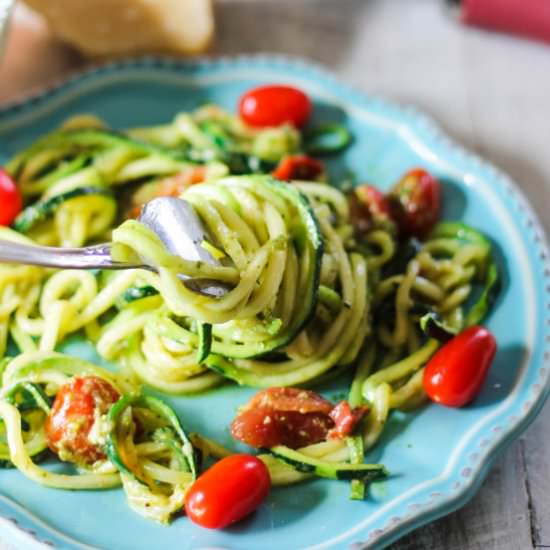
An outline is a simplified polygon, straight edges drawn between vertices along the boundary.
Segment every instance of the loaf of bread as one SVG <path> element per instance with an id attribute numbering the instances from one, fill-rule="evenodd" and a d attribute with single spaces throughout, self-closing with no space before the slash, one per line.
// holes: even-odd
<path id="1" fill-rule="evenodd" d="M 87 55 L 98 57 L 151 53 L 195 53 L 203 51 L 207 48 L 213 36 L 214 27 L 211 0 L 25 0 L 30 7 L 44 16 L 55 34 Z"/>

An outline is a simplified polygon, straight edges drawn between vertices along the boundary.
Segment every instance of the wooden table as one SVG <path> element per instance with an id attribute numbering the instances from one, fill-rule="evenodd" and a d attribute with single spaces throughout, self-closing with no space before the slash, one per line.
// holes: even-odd
<path id="1" fill-rule="evenodd" d="M 378 94 L 402 103 L 415 105 L 435 118 L 450 135 L 505 170 L 520 184 L 537 211 L 547 231 L 550 227 L 550 46 L 461 27 L 449 19 L 442 2 L 435 0 L 364 0 L 270 1 L 224 0 L 217 5 L 218 35 L 215 52 L 226 54 L 269 52 L 298 55 L 318 61 L 371 94 Z M 482 549 L 519 550 L 550 547 L 550 438 L 546 437 L 545 423 L 550 422 L 549 404 L 525 434 L 509 448 L 496 464 L 476 497 L 461 510 L 416 531 L 393 546 L 393 550 L 417 549 L 452 550 Z M 78 56 L 54 40 L 20 9 L 6 56 L 0 68 L 0 102 L 13 98 L 56 75 L 60 75 L 84 63 Z"/>

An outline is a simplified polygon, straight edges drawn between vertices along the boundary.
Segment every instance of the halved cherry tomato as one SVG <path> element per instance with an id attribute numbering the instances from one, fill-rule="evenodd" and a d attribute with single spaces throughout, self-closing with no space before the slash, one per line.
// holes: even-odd
<path id="1" fill-rule="evenodd" d="M 441 203 L 441 187 L 439 181 L 425 170 L 418 168 L 407 172 L 388 194 L 393 217 L 396 221 L 403 236 L 409 236 L 424 237 L 431 231 L 440 217 Z"/>
<path id="2" fill-rule="evenodd" d="M 368 231 L 377 225 L 391 223 L 391 210 L 389 202 L 385 195 L 375 187 L 366 183 L 355 188 L 349 195 L 350 203 L 350 212 L 353 223 L 355 227 L 360 234 Z"/>
<path id="3" fill-rule="evenodd" d="M 279 388 L 268 388 L 257 393 L 241 411 L 230 426 L 233 437 L 253 447 L 271 447 L 282 444 L 293 448 L 297 448 L 326 439 L 328 432 L 334 425 L 329 415 L 333 407 L 331 403 L 315 392 L 293 388 L 283 387 Z"/>
<path id="4" fill-rule="evenodd" d="M 237 454 L 225 458 L 215 464 L 199 477 L 187 492 L 185 499 L 185 511 L 189 518 L 200 526 L 213 529 L 225 527 L 249 515 L 266 499 L 271 487 L 271 481 L 269 471 L 263 462 L 254 456 L 243 454 Z"/>
<path id="5" fill-rule="evenodd" d="M 472 401 L 479 392 L 494 358 L 497 347 L 496 340 L 489 330 L 481 326 L 473 326 L 466 329 L 454 337 L 438 350 L 428 363 L 424 372 L 423 383 L 426 394 L 435 402 L 450 407 L 460 407 Z"/>
<path id="6" fill-rule="evenodd" d="M 9 226 L 14 221 L 16 217 L 22 209 L 23 205 L 23 201 L 22 196 L 15 182 L 9 174 L 4 169 L 0 168 L 0 225 Z"/>
<path id="7" fill-rule="evenodd" d="M 319 161 L 306 155 L 293 155 L 285 157 L 281 160 L 276 168 L 271 174 L 276 178 L 285 181 L 293 180 L 312 181 L 317 179 L 324 171 L 324 165 Z"/>
<path id="8" fill-rule="evenodd" d="M 250 90 L 241 97 L 239 104 L 239 114 L 246 124 L 256 127 L 271 127 L 289 123 L 298 128 L 302 127 L 310 116 L 312 108 L 311 101 L 305 93 L 294 87 L 282 85 L 269 85 L 255 88 Z"/>
<path id="9" fill-rule="evenodd" d="M 318 412 L 302 413 L 295 411 L 280 411 L 262 407 L 247 410 L 239 414 L 230 426 L 233 437 L 255 448 L 268 448 L 278 445 L 284 445 L 295 449 L 325 440 L 334 424 L 327 414 Z"/>
<path id="10" fill-rule="evenodd" d="M 352 409 L 348 402 L 344 401 L 340 401 L 329 414 L 334 423 L 334 428 L 328 432 L 328 437 L 332 439 L 339 439 L 351 435 L 357 425 L 363 417 L 369 410 L 369 406 L 362 406 Z"/>
<path id="11" fill-rule="evenodd" d="M 294 411 L 302 414 L 316 412 L 329 414 L 333 407 L 332 403 L 324 398 L 319 394 L 313 391 L 289 387 L 273 387 L 258 391 L 245 407 L 252 409 L 258 407 L 263 407 L 272 408 L 281 411 Z"/>
<path id="12" fill-rule="evenodd" d="M 59 389 L 50 413 L 45 424 L 46 433 L 50 449 L 57 454 L 61 459 L 82 464 L 91 464 L 105 457 L 101 446 L 89 440 L 90 432 L 94 423 L 100 415 L 106 414 L 110 408 L 120 397 L 116 389 L 108 382 L 98 377 L 92 376 L 74 378 Z"/>
<path id="13" fill-rule="evenodd" d="M 368 407 L 359 407 L 353 410 L 345 400 L 335 406 L 320 395 L 312 391 L 286 387 L 274 387 L 258 392 L 240 412 L 230 426 L 233 437 L 251 446 L 259 448 L 267 448 L 279 445 L 285 445 L 292 448 L 298 448 L 332 438 L 340 438 L 349 435 L 363 415 L 368 411 Z"/>

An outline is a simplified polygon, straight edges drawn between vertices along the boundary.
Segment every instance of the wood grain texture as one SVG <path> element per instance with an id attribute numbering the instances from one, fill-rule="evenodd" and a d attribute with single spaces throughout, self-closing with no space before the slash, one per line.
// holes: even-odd
<path id="1" fill-rule="evenodd" d="M 532 541 L 535 547 L 550 548 L 550 525 L 548 520 L 550 516 L 550 470 L 548 462 L 550 455 L 550 439 L 548 435 L 548 427 L 550 423 L 550 403 L 548 403 L 530 429 L 520 441 L 519 445 L 522 450 L 526 473 L 525 479 L 528 496 L 528 508 L 530 520 L 530 529 Z"/>
<path id="2" fill-rule="evenodd" d="M 449 18 L 440 0 L 305 0 L 281 1 L 219 0 L 216 11 L 218 30 L 215 53 L 227 54 L 273 52 L 307 57 L 321 63 L 368 92 L 418 107 L 436 119 L 451 136 L 505 170 L 520 184 L 537 211 L 547 231 L 550 227 L 550 105 L 550 47 L 508 36 L 461 27 Z M 461 510 L 416 531 L 392 546 L 391 550 L 471 550 L 528 550 L 535 547 L 550 547 L 550 439 L 547 435 L 550 413 L 550 403 L 522 438 L 513 444 L 496 463 L 477 496 Z M 55 74 L 61 74 L 79 62 L 50 37 L 46 51 L 51 55 L 51 63 L 37 76 L 32 66 L 32 50 L 24 49 L 23 65 L 12 61 L 10 86 L 0 85 L 0 102 Z M 23 38 L 14 31 L 9 53 L 14 59 L 18 53 L 13 42 Z M 7 68 L 0 64 L 0 82 L 5 82 Z M 46 46 L 40 40 L 34 51 Z"/>
<path id="3" fill-rule="evenodd" d="M 218 9 L 226 22 L 218 43 L 219 50 L 239 53 L 263 50 L 305 55 L 327 65 L 371 94 L 382 95 L 406 104 L 412 104 L 434 117 L 450 135 L 506 171 L 520 184 L 537 211 L 547 231 L 550 227 L 550 155 L 546 152 L 550 141 L 550 125 L 548 121 L 550 90 L 550 49 L 546 46 L 502 35 L 461 27 L 451 20 L 440 3 L 429 0 L 410 2 L 396 0 L 344 1 L 337 2 L 271 4 L 267 25 L 256 25 L 244 41 L 231 40 L 239 24 L 229 4 Z M 497 462 L 477 496 L 461 510 L 413 533 L 392 546 L 392 550 L 434 549 L 441 550 L 484 549 L 521 550 L 550 545 L 550 468 L 546 465 L 550 452 L 550 440 L 544 431 L 550 419 L 550 405 L 547 405 L 534 425 Z M 262 18 L 263 9 L 244 0 L 238 6 L 245 13 L 246 27 Z M 302 29 L 307 20 L 307 32 Z"/>
<path id="4" fill-rule="evenodd" d="M 529 497 L 525 481 L 526 468 L 523 441 L 512 447 L 493 468 L 479 493 L 461 510 L 412 533 L 390 547 L 394 550 L 412 550 L 425 548 L 451 550 L 500 550 L 504 549 L 525 550 L 532 548 Z"/>

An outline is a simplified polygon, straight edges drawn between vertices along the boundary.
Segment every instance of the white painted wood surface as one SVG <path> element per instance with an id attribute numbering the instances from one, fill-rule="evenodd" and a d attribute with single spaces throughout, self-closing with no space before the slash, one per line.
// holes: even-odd
<path id="1" fill-rule="evenodd" d="M 227 54 L 273 52 L 303 56 L 319 62 L 366 91 L 418 107 L 436 119 L 450 135 L 508 172 L 526 192 L 548 232 L 550 224 L 550 46 L 502 35 L 464 28 L 451 21 L 440 0 L 310 0 L 278 1 L 220 0 L 217 7 L 218 31 L 215 53 Z M 413 533 L 394 545 L 392 550 L 412 550 L 430 548 L 436 550 L 527 550 L 534 547 L 550 547 L 550 439 L 546 436 L 550 413 L 549 404 L 522 438 L 511 446 L 496 464 L 476 497 L 461 510 Z M 0 66 L 0 102 L 11 99 L 29 89 L 82 63 L 76 54 L 67 51 L 20 11 L 4 62 Z M 5 540 L 0 550 L 7 550 Z"/>

